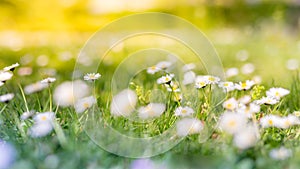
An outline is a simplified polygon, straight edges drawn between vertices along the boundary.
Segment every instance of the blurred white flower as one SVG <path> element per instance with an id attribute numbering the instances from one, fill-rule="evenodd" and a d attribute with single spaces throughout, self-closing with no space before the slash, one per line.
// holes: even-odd
<path id="1" fill-rule="evenodd" d="M 288 149 L 284 147 L 279 147 L 281 148 L 273 149 L 271 150 L 269 154 L 269 155 L 272 159 L 279 160 L 284 160 L 292 156 L 292 150 Z"/>
<path id="2" fill-rule="evenodd" d="M 241 130 L 237 133 L 234 136 L 233 143 L 234 141 L 235 146 L 239 148 L 240 149 L 247 149 L 254 146 L 258 140 L 259 139 L 259 135 L 256 128 L 253 126 L 247 126 L 247 127 Z"/>
<path id="3" fill-rule="evenodd" d="M 257 84 L 261 84 L 262 83 L 262 79 L 261 76 L 257 75 L 255 76 L 253 76 L 252 81 L 256 82 L 254 83 Z"/>
<path id="4" fill-rule="evenodd" d="M 15 63 L 15 64 L 8 66 L 2 69 L 5 71 L 14 71 L 17 66 L 18 68 L 19 64 L 20 63 Z"/>
<path id="5" fill-rule="evenodd" d="M 39 82 L 38 82 L 31 84 L 24 87 L 24 90 L 25 94 L 30 94 L 41 91 L 49 86 L 48 85 L 48 84 L 43 83 Z"/>
<path id="6" fill-rule="evenodd" d="M 203 77 L 206 79 L 207 79 L 207 83 L 210 84 L 218 84 L 220 82 L 220 78 L 215 76 L 207 75 Z"/>
<path id="7" fill-rule="evenodd" d="M 300 111 L 294 111 L 293 113 L 296 117 L 300 117 Z"/>
<path id="8" fill-rule="evenodd" d="M 183 117 L 188 116 L 192 116 L 190 115 L 194 114 L 194 110 L 190 107 L 186 106 L 185 107 L 179 106 L 181 107 L 176 108 L 175 112 L 175 116 L 181 116 Z"/>
<path id="9" fill-rule="evenodd" d="M 247 50 L 242 50 L 238 51 L 236 55 L 236 59 L 240 61 L 246 61 L 248 59 L 249 55 L 249 54 Z"/>
<path id="10" fill-rule="evenodd" d="M 192 70 L 196 68 L 196 65 L 193 63 L 188 63 L 190 64 L 185 64 L 182 68 L 183 72 L 187 72 Z"/>
<path id="11" fill-rule="evenodd" d="M 16 156 L 16 151 L 14 147 L 10 144 L 2 140 L 0 140 L 0 168 L 3 169 L 7 169 L 11 168 L 14 162 L 15 162 Z"/>
<path id="12" fill-rule="evenodd" d="M 98 73 L 88 73 L 84 76 L 84 80 L 87 81 L 94 81 L 100 78 L 102 76 Z"/>
<path id="13" fill-rule="evenodd" d="M 90 94 L 90 89 L 88 85 L 82 81 L 80 80 L 73 81 L 75 82 L 67 81 L 62 83 L 58 86 L 56 88 L 54 91 L 53 97 L 56 104 L 63 107 L 71 106 L 79 99 L 85 97 Z"/>
<path id="14" fill-rule="evenodd" d="M 247 124 L 247 121 L 246 116 L 243 115 L 238 113 L 230 112 L 224 112 L 221 116 L 219 120 L 219 124 L 220 129 L 230 134 L 234 134 L 245 128 Z"/>
<path id="15" fill-rule="evenodd" d="M 42 113 L 39 113 L 33 117 L 35 123 L 34 124 L 29 130 L 29 132 L 30 136 L 34 138 L 39 137 L 43 137 L 49 134 L 53 129 L 53 123 L 55 119 L 55 115 L 54 112 L 46 112 Z"/>
<path id="16" fill-rule="evenodd" d="M 89 108 L 96 103 L 96 101 L 95 97 L 91 96 L 87 97 L 77 100 L 74 106 L 75 107 L 75 111 L 78 113 L 82 113 L 83 112 Z"/>
<path id="17" fill-rule="evenodd" d="M 277 127 L 281 128 L 286 129 L 294 125 L 299 125 L 300 123 L 300 121 L 298 117 L 294 115 L 291 114 L 285 117 L 282 117 L 279 122 L 279 126 Z"/>
<path id="18" fill-rule="evenodd" d="M 15 95 L 12 93 L 8 93 L 10 94 L 1 95 L 0 98 L 0 102 L 5 103 L 7 103 L 14 98 Z"/>
<path id="19" fill-rule="evenodd" d="M 161 71 L 161 69 L 155 65 L 147 68 L 147 73 L 150 74 L 154 74 L 160 71 Z"/>
<path id="20" fill-rule="evenodd" d="M 0 87 L 4 85 L 4 83 L 0 81 Z"/>
<path id="21" fill-rule="evenodd" d="M 238 108 L 238 103 L 236 99 L 235 98 L 231 98 L 229 99 L 224 102 L 223 103 L 223 107 L 227 110 L 233 111 L 234 110 Z"/>
<path id="22" fill-rule="evenodd" d="M 261 104 L 272 105 L 276 104 L 280 101 L 272 97 L 263 97 L 260 99 L 255 101 L 255 103 L 261 105 Z"/>
<path id="23" fill-rule="evenodd" d="M 181 91 L 179 87 L 179 84 L 173 81 L 171 81 L 169 85 L 165 84 L 165 85 L 167 89 L 167 91 L 172 92 L 180 92 Z"/>
<path id="24" fill-rule="evenodd" d="M 207 86 L 209 82 L 208 82 L 207 78 L 204 77 L 206 76 L 197 76 L 195 80 L 195 88 L 199 89 L 202 88 L 203 88 Z"/>
<path id="25" fill-rule="evenodd" d="M 137 159 L 133 161 L 130 166 L 130 169 L 159 169 L 154 162 L 150 159 Z"/>
<path id="26" fill-rule="evenodd" d="M 10 72 L 0 71 L 0 81 L 2 82 L 6 82 L 6 81 L 11 79 L 13 75 L 14 74 Z"/>
<path id="27" fill-rule="evenodd" d="M 229 92 L 235 90 L 235 86 L 233 82 L 220 82 L 218 86 L 221 88 L 223 88 L 224 92 Z"/>
<path id="28" fill-rule="evenodd" d="M 263 128 L 274 127 L 278 127 L 280 126 L 280 122 L 281 118 L 279 116 L 275 115 L 274 115 L 270 114 L 272 115 L 267 115 L 263 117 L 260 119 L 260 123 Z"/>
<path id="29" fill-rule="evenodd" d="M 289 59 L 286 63 L 286 68 L 289 70 L 297 70 L 299 67 L 299 61 L 296 59 Z"/>
<path id="30" fill-rule="evenodd" d="M 140 107 L 138 110 L 138 116 L 142 119 L 146 119 L 150 118 L 159 117 L 164 112 L 166 108 L 165 104 L 159 103 L 149 103 L 148 105 L 144 107 Z"/>
<path id="31" fill-rule="evenodd" d="M 182 83 L 185 85 L 191 84 L 194 83 L 196 76 L 196 75 L 193 71 L 189 71 L 185 73 L 184 74 L 184 75 Z"/>
<path id="32" fill-rule="evenodd" d="M 29 135 L 34 138 L 41 137 L 43 137 L 49 134 L 53 129 L 53 125 L 50 123 L 47 122 L 43 123 L 38 123 L 33 125 L 29 130 Z"/>
<path id="33" fill-rule="evenodd" d="M 242 114 L 248 117 L 248 118 L 252 118 L 252 116 L 254 113 L 258 113 L 260 110 L 260 106 L 254 103 L 250 103 L 250 104 L 246 106 L 247 105 L 244 105 L 238 108 L 237 111 L 237 112 Z"/>
<path id="34" fill-rule="evenodd" d="M 237 84 L 235 84 L 235 88 L 238 90 L 247 90 L 251 89 L 252 86 L 255 85 L 255 82 L 251 80 L 247 80 L 246 82 L 240 82 Z"/>
<path id="35" fill-rule="evenodd" d="M 231 77 L 236 76 L 239 74 L 239 69 L 234 67 L 232 68 L 228 68 L 226 72 L 225 73 L 225 74 L 227 78 Z"/>
<path id="36" fill-rule="evenodd" d="M 255 67 L 252 63 L 248 63 L 244 65 L 243 65 L 241 69 L 241 72 L 246 75 L 249 74 L 253 73 L 255 71 Z"/>
<path id="37" fill-rule="evenodd" d="M 176 122 L 176 126 L 177 134 L 178 136 L 183 137 L 189 135 L 200 133 L 203 130 L 204 126 L 202 122 L 198 119 L 194 118 L 184 118 Z"/>
<path id="38" fill-rule="evenodd" d="M 282 88 L 272 88 L 267 91 L 266 92 L 267 97 L 276 98 L 274 99 L 281 100 L 279 99 L 289 94 L 290 92 L 289 90 Z"/>
<path id="39" fill-rule="evenodd" d="M 56 80 L 56 78 L 51 77 L 47 77 L 49 78 L 46 78 L 42 80 L 41 79 L 41 83 L 49 84 L 55 82 Z"/>
<path id="40" fill-rule="evenodd" d="M 249 95 L 244 95 L 244 96 L 238 99 L 238 102 L 246 105 L 247 103 L 248 105 L 251 101 L 251 96 Z"/>
<path id="41" fill-rule="evenodd" d="M 168 74 L 165 76 L 160 77 L 162 78 L 157 79 L 157 83 L 160 84 L 166 84 L 170 83 L 174 76 L 174 74 Z"/>
<path id="42" fill-rule="evenodd" d="M 20 118 L 22 119 L 20 120 L 25 120 L 32 116 L 33 114 L 34 116 L 34 111 L 27 111 L 23 113 Z"/>
<path id="43" fill-rule="evenodd" d="M 126 117 L 131 115 L 131 114 L 135 109 L 135 107 L 137 103 L 137 96 L 135 92 L 129 89 L 125 89 L 113 97 L 111 104 L 110 110 L 112 115 L 115 116 L 124 116 Z"/>
<path id="44" fill-rule="evenodd" d="M 27 76 L 32 74 L 32 68 L 30 67 L 20 67 L 18 70 L 18 75 L 23 76 Z"/>
<path id="45" fill-rule="evenodd" d="M 165 69 L 169 68 L 172 64 L 172 62 L 166 61 L 162 61 L 158 63 L 157 62 L 156 67 L 157 67 L 161 69 Z"/>
<path id="46" fill-rule="evenodd" d="M 55 119 L 55 115 L 54 112 L 46 112 L 42 113 L 39 113 L 35 115 L 33 119 L 35 122 L 35 123 L 48 122 L 53 123 L 51 122 Z"/>

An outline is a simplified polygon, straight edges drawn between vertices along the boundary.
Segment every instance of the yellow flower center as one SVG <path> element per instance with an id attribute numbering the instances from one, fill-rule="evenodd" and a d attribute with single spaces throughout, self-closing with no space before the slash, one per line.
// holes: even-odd
<path id="1" fill-rule="evenodd" d="M 84 103 L 83 106 L 85 108 L 89 108 L 89 104 L 88 103 Z"/>
<path id="2" fill-rule="evenodd" d="M 227 87 L 230 85 L 228 83 L 224 83 L 224 86 Z"/>
<path id="3" fill-rule="evenodd" d="M 153 66 L 149 69 L 154 70 L 156 69 L 156 66 Z"/>
<path id="4" fill-rule="evenodd" d="M 42 116 L 41 119 L 42 120 L 44 121 L 48 119 L 47 118 L 46 116 Z"/>
<path id="5" fill-rule="evenodd" d="M 213 77 L 209 77 L 209 81 L 215 81 L 215 78 Z"/>
<path id="6" fill-rule="evenodd" d="M 227 124 L 231 127 L 235 127 L 236 125 L 236 121 L 232 120 Z"/>
<path id="7" fill-rule="evenodd" d="M 230 103 L 228 103 L 226 107 L 228 108 L 226 109 L 230 109 L 234 106 Z"/>
<path id="8" fill-rule="evenodd" d="M 241 85 L 242 88 L 246 88 L 247 86 L 246 82 L 243 82 Z"/>
<path id="9" fill-rule="evenodd" d="M 186 114 L 187 112 L 186 108 L 185 110 L 184 108 L 182 111 L 182 114 Z"/>
<path id="10" fill-rule="evenodd" d="M 268 120 L 268 124 L 271 125 L 273 125 L 273 120 L 269 119 L 271 120 Z"/>

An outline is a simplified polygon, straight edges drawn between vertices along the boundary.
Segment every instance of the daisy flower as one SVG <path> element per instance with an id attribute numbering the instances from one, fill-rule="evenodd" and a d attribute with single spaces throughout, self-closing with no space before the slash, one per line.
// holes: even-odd
<path id="1" fill-rule="evenodd" d="M 269 155 L 272 159 L 279 160 L 284 160 L 292 156 L 292 150 L 288 149 L 284 147 L 279 147 L 281 148 L 273 149 L 271 150 L 269 154 Z"/>
<path id="2" fill-rule="evenodd" d="M 229 92 L 235 90 L 235 87 L 233 82 L 221 82 L 217 85 L 225 91 L 223 92 Z"/>
<path id="3" fill-rule="evenodd" d="M 5 71 L 14 71 L 15 68 L 19 66 L 19 63 L 15 63 L 15 64 L 8 66 L 2 69 Z"/>
<path id="4" fill-rule="evenodd" d="M 260 124 L 263 128 L 274 127 L 278 127 L 280 126 L 280 122 L 281 118 L 279 116 L 275 115 L 267 115 L 263 117 L 260 120 Z"/>
<path id="5" fill-rule="evenodd" d="M 293 113 L 296 117 L 300 117 L 300 111 L 294 111 Z"/>
<path id="6" fill-rule="evenodd" d="M 220 82 L 220 78 L 215 76 L 207 75 L 203 77 L 206 79 L 207 79 L 207 83 L 210 84 L 218 84 Z"/>
<path id="7" fill-rule="evenodd" d="M 150 74 L 154 74 L 160 71 L 161 71 L 161 69 L 155 65 L 147 68 L 147 73 Z"/>
<path id="8" fill-rule="evenodd" d="M 87 97 L 77 100 L 74 106 L 75 107 L 75 111 L 78 113 L 82 113 L 83 112 L 94 105 L 96 102 L 96 101 L 95 97 L 91 96 Z"/>
<path id="9" fill-rule="evenodd" d="M 260 99 L 255 101 L 255 103 L 261 105 L 261 104 L 272 105 L 276 104 L 280 101 L 272 97 L 263 97 Z"/>
<path id="10" fill-rule="evenodd" d="M 260 110 L 260 106 L 254 103 L 250 103 L 248 106 L 244 105 L 238 108 L 237 111 L 237 112 L 242 114 L 248 117 L 248 118 L 252 118 L 252 116 L 254 113 L 258 113 Z"/>
<path id="11" fill-rule="evenodd" d="M 219 120 L 219 124 L 218 124 L 220 129 L 230 134 L 234 134 L 242 130 L 246 127 L 247 121 L 246 116 L 236 113 L 230 112 L 226 112 L 222 114 Z"/>
<path id="12" fill-rule="evenodd" d="M 285 117 L 282 117 L 279 122 L 279 126 L 277 127 L 284 129 L 286 129 L 294 125 L 299 125 L 300 123 L 299 118 L 294 115 L 290 115 L 292 114 L 289 115 Z"/>
<path id="13" fill-rule="evenodd" d="M 49 78 L 46 78 L 42 80 L 41 79 L 41 83 L 49 84 L 55 82 L 56 80 L 56 78 L 51 77 L 47 77 Z"/>
<path id="14" fill-rule="evenodd" d="M 189 71 L 185 73 L 184 74 L 182 83 L 185 85 L 186 85 L 194 83 L 196 76 L 196 75 L 193 71 Z"/>
<path id="15" fill-rule="evenodd" d="M 207 79 L 208 78 L 206 78 L 203 76 L 197 76 L 195 80 L 195 88 L 199 89 L 202 88 L 206 87 L 209 83 Z"/>
<path id="16" fill-rule="evenodd" d="M 156 67 L 157 67 L 161 69 L 165 69 L 169 68 L 172 64 L 171 62 L 167 61 L 162 61 L 158 63 L 157 62 Z"/>
<path id="17" fill-rule="evenodd" d="M 238 99 L 238 102 L 244 104 L 245 105 L 250 103 L 251 101 L 251 96 L 250 95 L 246 95 Z"/>
<path id="18" fill-rule="evenodd" d="M 223 102 L 223 107 L 227 110 L 233 111 L 234 110 L 237 108 L 238 108 L 238 103 L 236 99 L 235 98 L 231 98 L 227 100 L 228 101 Z"/>
<path id="19" fill-rule="evenodd" d="M 87 81 L 94 81 L 100 78 L 102 76 L 98 73 L 88 73 L 84 76 L 84 80 Z"/>
<path id="20" fill-rule="evenodd" d="M 24 91 L 26 95 L 27 93 L 27 95 L 41 91 L 49 86 L 48 85 L 48 84 L 43 83 L 39 82 L 37 82 L 32 84 L 31 84 L 24 87 Z"/>
<path id="21" fill-rule="evenodd" d="M 1 95 L 0 98 L 0 102 L 5 103 L 7 103 L 14 98 L 15 95 L 12 93 L 8 93 L 10 94 Z"/>
<path id="22" fill-rule="evenodd" d="M 31 137 L 35 138 L 39 137 L 43 137 L 49 134 L 53 129 L 53 121 L 55 120 L 55 116 L 54 112 L 43 112 L 45 113 L 40 113 L 34 116 L 34 118 L 33 118 L 35 123 L 34 124 L 29 130 L 29 135 L 30 133 Z"/>
<path id="23" fill-rule="evenodd" d="M 81 80 L 77 80 L 73 82 L 69 81 L 64 82 L 57 86 L 54 91 L 53 98 L 55 103 L 60 106 L 65 107 L 74 105 L 74 104 L 78 99 L 83 98 L 89 95 L 90 93 L 90 89 L 88 85 L 82 81 Z M 47 87 L 47 84 L 43 84 L 46 85 Z"/>
<path id="24" fill-rule="evenodd" d="M 257 128 L 256 130 L 253 126 L 249 126 L 244 129 L 240 131 L 234 135 L 233 141 L 236 147 L 243 150 L 255 146 L 255 145 L 259 138 L 259 134 L 257 132 Z"/>
<path id="25" fill-rule="evenodd" d="M 235 88 L 238 90 L 247 90 L 251 89 L 252 86 L 255 85 L 255 82 L 251 80 L 247 80 L 246 82 L 240 82 L 237 84 L 235 84 Z"/>
<path id="26" fill-rule="evenodd" d="M 203 130 L 204 126 L 202 122 L 198 119 L 194 118 L 184 118 L 176 122 L 176 126 L 177 134 L 178 136 L 183 137 L 189 135 L 200 133 Z"/>
<path id="27" fill-rule="evenodd" d="M 159 103 L 149 103 L 147 106 L 139 108 L 138 111 L 138 116 L 142 119 L 146 119 L 150 118 L 159 117 L 164 112 L 166 108 L 165 104 Z"/>
<path id="28" fill-rule="evenodd" d="M 289 94 L 290 92 L 289 90 L 282 88 L 273 88 L 269 89 L 267 92 L 266 90 L 266 94 L 269 98 L 270 97 L 280 100 L 280 98 L 281 98 Z"/>
<path id="29" fill-rule="evenodd" d="M 179 84 L 173 81 L 171 81 L 169 85 L 165 84 L 165 85 L 167 89 L 167 91 L 172 92 L 180 92 L 181 91 L 179 87 Z"/>
<path id="30" fill-rule="evenodd" d="M 0 71 L 0 82 L 4 82 L 2 83 L 6 82 L 6 81 L 11 79 L 13 75 L 13 73 L 9 72 Z"/>
<path id="31" fill-rule="evenodd" d="M 157 83 L 160 84 L 169 84 L 173 78 L 174 76 L 174 74 L 168 74 L 165 76 L 160 77 L 162 78 L 157 79 Z"/>
<path id="32" fill-rule="evenodd" d="M 181 107 L 176 108 L 175 112 L 175 116 L 181 116 L 183 117 L 188 116 L 192 116 L 190 115 L 194 114 L 194 110 L 190 107 L 186 106 L 185 107 L 179 106 Z"/>
<path id="33" fill-rule="evenodd" d="M 131 115 L 131 114 L 134 110 L 138 100 L 137 96 L 135 92 L 129 89 L 125 89 L 113 97 L 111 104 L 110 111 L 113 116 L 123 116 L 127 117 Z"/>

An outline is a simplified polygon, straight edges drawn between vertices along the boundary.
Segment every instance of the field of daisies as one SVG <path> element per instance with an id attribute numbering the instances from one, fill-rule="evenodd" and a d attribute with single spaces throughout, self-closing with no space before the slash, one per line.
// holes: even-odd
<path id="1" fill-rule="evenodd" d="M 168 1 L 155 4 L 138 3 L 131 6 L 122 2 L 120 6 L 108 3 L 108 7 L 97 12 L 98 1 L 49 1 L 39 2 L 32 0 L 37 4 L 5 1 L 0 2 L 0 18 L 7 18 L 0 22 L 0 169 L 176 169 L 300 169 L 300 70 L 299 7 L 295 7 L 296 2 L 272 4 L 248 1 L 217 1 L 211 2 L 199 1 Z M 115 45 L 108 50 L 104 59 L 99 56 L 84 56 L 84 47 L 97 30 L 111 21 L 133 12 L 151 8 L 180 16 L 194 24 L 208 39 L 215 50 L 207 53 L 215 53 L 219 60 L 218 75 L 207 72 L 214 69 L 201 62 L 201 56 L 195 57 L 195 53 L 180 42 L 165 36 L 157 37 L 149 34 L 129 38 Z M 106 45 L 99 37 L 99 50 Z M 110 36 L 119 34 L 113 31 L 105 33 Z M 199 49 L 209 51 L 199 44 Z M 93 49 L 93 45 L 85 49 Z"/>
<path id="2" fill-rule="evenodd" d="M 16 62 L 2 68 L 0 72 L 1 131 L 0 168 L 131 168 L 135 169 L 142 168 L 261 168 L 298 168 L 300 164 L 299 156 L 300 116 L 299 106 L 300 82 L 298 73 L 299 68 L 296 59 L 287 60 L 283 65 L 289 73 L 290 83 L 283 83 L 284 87 L 276 85 L 276 82 L 266 83 L 262 77 L 256 73 L 256 66 L 249 61 L 249 53 L 245 50 L 239 50 L 233 59 L 240 66 L 224 68 L 225 80 L 213 75 L 205 74 L 196 63 L 185 64 L 180 69 L 183 73 L 181 78 L 175 76 L 173 69 L 176 64 L 175 60 L 162 60 L 142 71 L 138 78 L 134 78 L 127 87 L 114 95 L 104 89 L 111 70 L 107 67 L 106 72 L 90 72 L 86 73 L 70 71 L 69 78 L 58 70 L 41 66 L 38 73 L 33 72 L 36 68 L 27 66 L 36 61 L 31 55 L 24 55 Z M 135 137 L 148 137 L 160 135 L 175 125 L 175 138 L 182 138 L 181 142 L 170 150 L 150 158 L 125 158 L 105 151 L 90 139 L 84 131 L 83 121 L 88 111 L 96 105 L 101 111 L 100 116 L 94 118 L 99 121 L 104 120 L 111 126 L 120 131 Z M 151 96 L 154 89 L 158 89 L 166 94 L 166 98 L 162 99 L 158 96 Z M 60 57 L 65 59 L 68 53 L 62 53 Z M 128 117 L 134 117 L 139 120 L 128 120 Z M 71 75 L 77 78 L 72 80 Z M 42 55 L 38 58 L 48 56 Z M 35 62 L 40 64 L 44 62 Z"/>

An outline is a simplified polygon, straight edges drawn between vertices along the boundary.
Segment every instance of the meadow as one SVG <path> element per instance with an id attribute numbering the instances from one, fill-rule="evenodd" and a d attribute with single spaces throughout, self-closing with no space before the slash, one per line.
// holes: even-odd
<path id="1" fill-rule="evenodd" d="M 300 122 L 300 42 L 297 33 L 286 23 L 280 22 L 280 7 L 279 14 L 275 12 L 272 22 L 262 21 L 254 27 L 237 25 L 219 27 L 216 23 L 222 19 L 212 22 L 211 27 L 201 31 L 211 43 L 220 60 L 220 71 L 218 75 L 208 73 L 207 67 L 193 53 L 182 46 L 179 42 L 163 37 L 148 35 L 127 39 L 111 48 L 99 65 L 100 56 L 95 56 L 95 60 L 85 59 L 83 51 L 86 43 L 94 32 L 31 32 L 1 31 L 0 38 L 0 168 L 26 169 L 43 168 L 58 168 L 62 169 L 77 168 L 111 168 L 115 169 L 124 168 L 136 169 L 229 168 L 245 169 L 260 168 L 297 169 L 300 165 L 300 130 L 299 126 Z M 181 12 L 187 13 L 184 17 L 188 18 L 190 14 L 183 8 Z M 149 46 L 164 49 L 160 50 L 144 48 Z M 147 140 L 139 143 L 134 138 Z M 151 138 L 159 140 L 151 142 Z M 122 134 L 117 135 L 114 131 Z"/>

